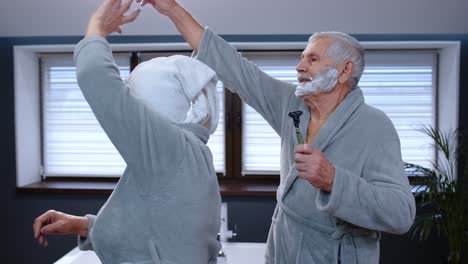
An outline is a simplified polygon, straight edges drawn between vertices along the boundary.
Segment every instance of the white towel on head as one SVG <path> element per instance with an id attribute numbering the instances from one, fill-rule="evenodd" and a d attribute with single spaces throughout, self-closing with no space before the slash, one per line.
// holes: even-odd
<path id="1" fill-rule="evenodd" d="M 133 94 L 140 98 L 150 109 L 157 112 L 172 121 L 178 123 L 195 123 L 203 125 L 208 128 L 211 134 L 215 132 L 218 123 L 219 115 L 219 105 L 216 88 L 217 79 L 216 74 L 213 70 L 203 63 L 197 60 L 186 56 L 178 55 L 167 57 L 159 57 L 139 64 L 132 72 L 127 80 L 127 82 Z"/>

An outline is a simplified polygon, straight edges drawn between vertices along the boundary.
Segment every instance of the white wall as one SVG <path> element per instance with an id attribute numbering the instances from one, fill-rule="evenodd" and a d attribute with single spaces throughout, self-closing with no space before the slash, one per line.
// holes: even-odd
<path id="1" fill-rule="evenodd" d="M 468 21 L 466 14 L 468 10 L 468 0 L 322 0 L 179 0 L 198 20 L 220 34 L 309 34 L 316 31 L 337 30 L 353 34 L 420 33 L 468 33 Z M 98 7 L 102 0 L 0 0 L 0 36 L 53 36 L 82 35 L 86 27 L 89 16 Z M 150 6 L 146 6 L 137 21 L 124 27 L 124 35 L 179 35 L 168 19 L 158 14 Z"/>

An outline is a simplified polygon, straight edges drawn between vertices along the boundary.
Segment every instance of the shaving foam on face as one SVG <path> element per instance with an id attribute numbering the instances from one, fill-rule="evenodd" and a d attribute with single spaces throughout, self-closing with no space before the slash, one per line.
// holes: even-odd
<path id="1" fill-rule="evenodd" d="M 314 77 L 308 77 L 309 81 L 299 83 L 296 88 L 295 95 L 298 97 L 303 97 L 312 94 L 327 93 L 332 91 L 335 86 L 337 82 L 338 76 L 338 71 L 334 68 L 327 68 L 316 73 Z M 300 78 L 305 79 L 307 78 L 303 78 L 302 73 L 298 73 L 298 77 L 302 77 Z"/>

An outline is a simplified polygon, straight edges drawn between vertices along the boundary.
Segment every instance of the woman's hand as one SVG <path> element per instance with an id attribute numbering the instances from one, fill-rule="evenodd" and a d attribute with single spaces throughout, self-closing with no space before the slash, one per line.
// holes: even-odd
<path id="1" fill-rule="evenodd" d="M 87 237 L 88 233 L 88 221 L 87 217 L 83 217 L 71 215 L 60 212 L 54 210 L 50 210 L 36 218 L 33 225 L 34 237 L 38 241 L 41 246 L 47 247 L 48 243 L 46 235 L 51 234 L 75 234 L 79 235 L 83 237 Z"/>
<path id="2" fill-rule="evenodd" d="M 89 21 L 86 36 L 100 36 L 104 37 L 114 32 L 122 33 L 121 25 L 134 21 L 139 14 L 140 10 L 136 10 L 128 15 L 124 15 L 129 9 L 132 3 L 132 0 L 106 0 L 96 11 L 91 17 Z"/>

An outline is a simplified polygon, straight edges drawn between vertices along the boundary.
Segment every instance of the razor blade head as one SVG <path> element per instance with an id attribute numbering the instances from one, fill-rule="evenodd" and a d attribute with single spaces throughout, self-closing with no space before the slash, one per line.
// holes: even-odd
<path id="1" fill-rule="evenodd" d="M 301 111 L 292 111 L 294 112 L 290 112 L 288 115 L 293 119 L 295 127 L 299 127 L 300 120 L 300 116 L 301 116 L 303 112 Z"/>

